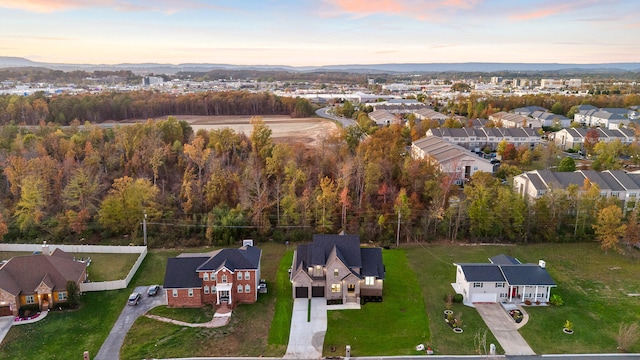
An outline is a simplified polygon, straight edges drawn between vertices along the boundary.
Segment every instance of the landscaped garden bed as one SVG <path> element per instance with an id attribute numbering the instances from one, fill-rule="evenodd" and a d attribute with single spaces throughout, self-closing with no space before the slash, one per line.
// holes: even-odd
<path id="1" fill-rule="evenodd" d="M 517 323 L 523 322 L 522 321 L 524 317 L 521 311 L 517 309 L 511 309 L 513 310 L 509 310 L 508 312 L 512 319 Z"/>

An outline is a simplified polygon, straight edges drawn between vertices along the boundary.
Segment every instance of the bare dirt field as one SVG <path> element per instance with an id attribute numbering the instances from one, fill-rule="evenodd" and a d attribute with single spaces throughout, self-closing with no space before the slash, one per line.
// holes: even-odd
<path id="1" fill-rule="evenodd" d="M 310 145 L 317 145 L 319 140 L 331 133 L 337 131 L 338 127 L 335 123 L 329 120 L 321 118 L 291 118 L 287 116 L 261 116 L 266 125 L 272 130 L 272 137 L 275 141 L 300 142 Z M 250 122 L 251 116 L 175 116 L 180 120 L 187 121 L 196 133 L 200 129 L 210 130 L 215 129 L 230 128 L 239 133 L 244 133 L 249 136 L 253 128 Z"/>

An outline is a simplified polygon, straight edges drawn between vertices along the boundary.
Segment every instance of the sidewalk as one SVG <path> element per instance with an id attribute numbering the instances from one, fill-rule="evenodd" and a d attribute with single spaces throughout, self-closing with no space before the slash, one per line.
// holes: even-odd
<path id="1" fill-rule="evenodd" d="M 190 327 L 215 328 L 224 326 L 228 324 L 230 320 L 232 312 L 229 312 L 221 314 L 215 313 L 211 321 L 204 323 L 189 323 L 177 320 L 167 318 L 155 315 L 145 314 L 145 317 L 156 320 L 181 326 Z"/>

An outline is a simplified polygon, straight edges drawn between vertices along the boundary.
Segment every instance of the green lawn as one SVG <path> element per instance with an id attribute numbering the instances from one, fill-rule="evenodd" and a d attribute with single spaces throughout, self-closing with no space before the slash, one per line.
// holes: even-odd
<path id="1" fill-rule="evenodd" d="M 536 263 L 541 259 L 546 261 L 548 270 L 559 286 L 551 292 L 562 295 L 565 305 L 558 307 L 525 307 L 531 316 L 528 324 L 519 331 L 537 354 L 563 353 L 599 353 L 616 352 L 615 336 L 621 322 L 627 323 L 640 320 L 639 306 L 640 299 L 626 295 L 640 292 L 640 284 L 636 278 L 640 270 L 640 263 L 635 252 L 625 256 L 609 252 L 608 256 L 594 243 L 576 244 L 546 244 L 522 246 L 478 246 L 432 245 L 417 246 L 407 249 L 408 260 L 418 276 L 430 319 L 440 318 L 445 305 L 443 299 L 444 294 L 452 291 L 450 284 L 456 280 L 454 262 L 488 262 L 489 257 L 503 253 L 517 258 L 524 262 Z M 453 309 L 455 313 L 463 311 L 465 333 L 456 335 L 441 321 L 431 321 L 431 329 L 436 353 L 455 354 L 473 354 L 475 350 L 473 344 L 473 335 L 479 330 L 486 328 L 475 310 L 456 303 Z M 566 319 L 574 323 L 575 335 L 566 335 L 561 332 Z M 487 343 L 497 344 L 489 332 Z M 640 351 L 640 344 L 631 350 Z"/>
<path id="2" fill-rule="evenodd" d="M 561 353 L 616 352 L 615 337 L 620 323 L 640 322 L 640 298 L 626 295 L 640 292 L 640 252 L 630 250 L 625 256 L 614 253 L 605 254 L 595 243 L 579 244 L 549 244 L 522 246 L 417 245 L 398 250 L 385 250 L 383 254 L 387 272 L 384 303 L 367 303 L 360 311 L 331 311 L 324 352 L 328 356 L 344 355 L 344 345 L 352 345 L 352 355 L 415 355 L 414 346 L 420 343 L 431 345 L 438 354 L 475 354 L 474 336 L 486 327 L 474 309 L 455 303 L 453 309 L 455 314 L 462 313 L 464 334 L 456 334 L 441 320 L 445 294 L 454 292 L 449 284 L 455 280 L 454 262 L 487 262 L 489 257 L 503 253 L 533 264 L 543 258 L 559 287 L 551 291 L 563 297 L 565 305 L 560 307 L 526 307 L 531 316 L 529 323 L 519 331 L 538 354 Z M 288 340 L 292 302 L 287 273 L 293 253 L 280 244 L 265 243 L 258 245 L 263 249 L 262 276 L 269 283 L 269 294 L 261 294 L 257 304 L 238 306 L 229 325 L 218 329 L 185 328 L 140 317 L 128 334 L 121 355 L 122 359 L 136 359 L 148 357 L 215 356 L 283 356 Z M 79 358 L 85 349 L 95 356 L 123 307 L 132 288 L 138 285 L 162 284 L 167 258 L 180 254 L 179 250 L 151 250 L 127 290 L 89 293 L 82 296 L 80 309 L 72 311 L 52 311 L 44 320 L 34 324 L 13 326 L 0 346 L 0 359 L 66 359 Z M 178 315 L 179 310 L 159 308 L 153 311 L 181 319 L 210 319 L 211 309 L 186 310 Z M 575 335 L 564 335 L 561 330 L 565 320 L 574 322 Z M 489 333 L 487 343 L 497 343 Z M 640 343 L 630 349 L 640 353 Z M 337 352 L 329 351 L 334 345 Z"/>
<path id="3" fill-rule="evenodd" d="M 269 243 L 256 244 L 263 250 L 261 261 L 261 277 L 267 280 L 269 290 L 268 294 L 260 294 L 256 304 L 239 305 L 234 311 L 229 324 L 223 327 L 213 329 L 199 328 L 186 328 L 141 317 L 135 323 L 125 339 L 125 343 L 120 353 L 121 359 L 127 359 L 208 356 L 282 356 L 286 349 L 286 344 L 269 344 L 268 339 L 271 323 L 274 317 L 277 292 L 276 279 L 286 248 L 283 244 Z M 162 275 L 166 264 L 167 253 L 161 252 L 152 257 L 149 265 L 141 267 L 139 283 L 158 283 L 153 274 L 160 269 L 158 263 L 162 262 Z M 195 316 L 204 316 L 205 309 L 172 309 L 160 308 L 153 313 L 173 313 L 178 320 Z M 171 256 L 175 256 L 175 252 L 168 252 Z M 178 314 L 183 310 L 187 314 Z"/>
<path id="4" fill-rule="evenodd" d="M 414 347 L 421 343 L 428 343 L 430 338 L 429 322 L 417 279 L 408 264 L 404 250 L 383 250 L 383 259 L 386 269 L 386 277 L 384 283 L 384 301 L 379 303 L 367 303 L 359 310 L 341 310 L 328 312 L 328 327 L 324 344 L 324 356 L 344 356 L 345 346 L 351 345 L 351 356 L 392 355 L 409 355 L 418 354 Z M 333 347 L 337 348 L 335 352 L 330 351 Z"/>
<path id="5" fill-rule="evenodd" d="M 172 319 L 189 323 L 205 323 L 211 321 L 215 312 L 212 306 L 208 305 L 201 308 L 170 308 L 166 306 L 162 306 L 156 307 L 147 312 L 148 314 L 160 316 Z"/>

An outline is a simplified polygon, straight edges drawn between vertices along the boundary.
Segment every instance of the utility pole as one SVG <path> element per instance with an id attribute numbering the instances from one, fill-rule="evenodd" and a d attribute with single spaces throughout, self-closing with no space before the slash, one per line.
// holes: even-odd
<path id="1" fill-rule="evenodd" d="M 143 221 L 143 236 L 144 246 L 147 246 L 147 222 L 146 224 L 147 214 L 145 210 Z"/>
<path id="2" fill-rule="evenodd" d="M 398 214 L 397 231 L 396 244 L 396 248 L 400 247 L 399 246 L 400 232 L 401 214 L 400 209 L 398 209 Z"/>

